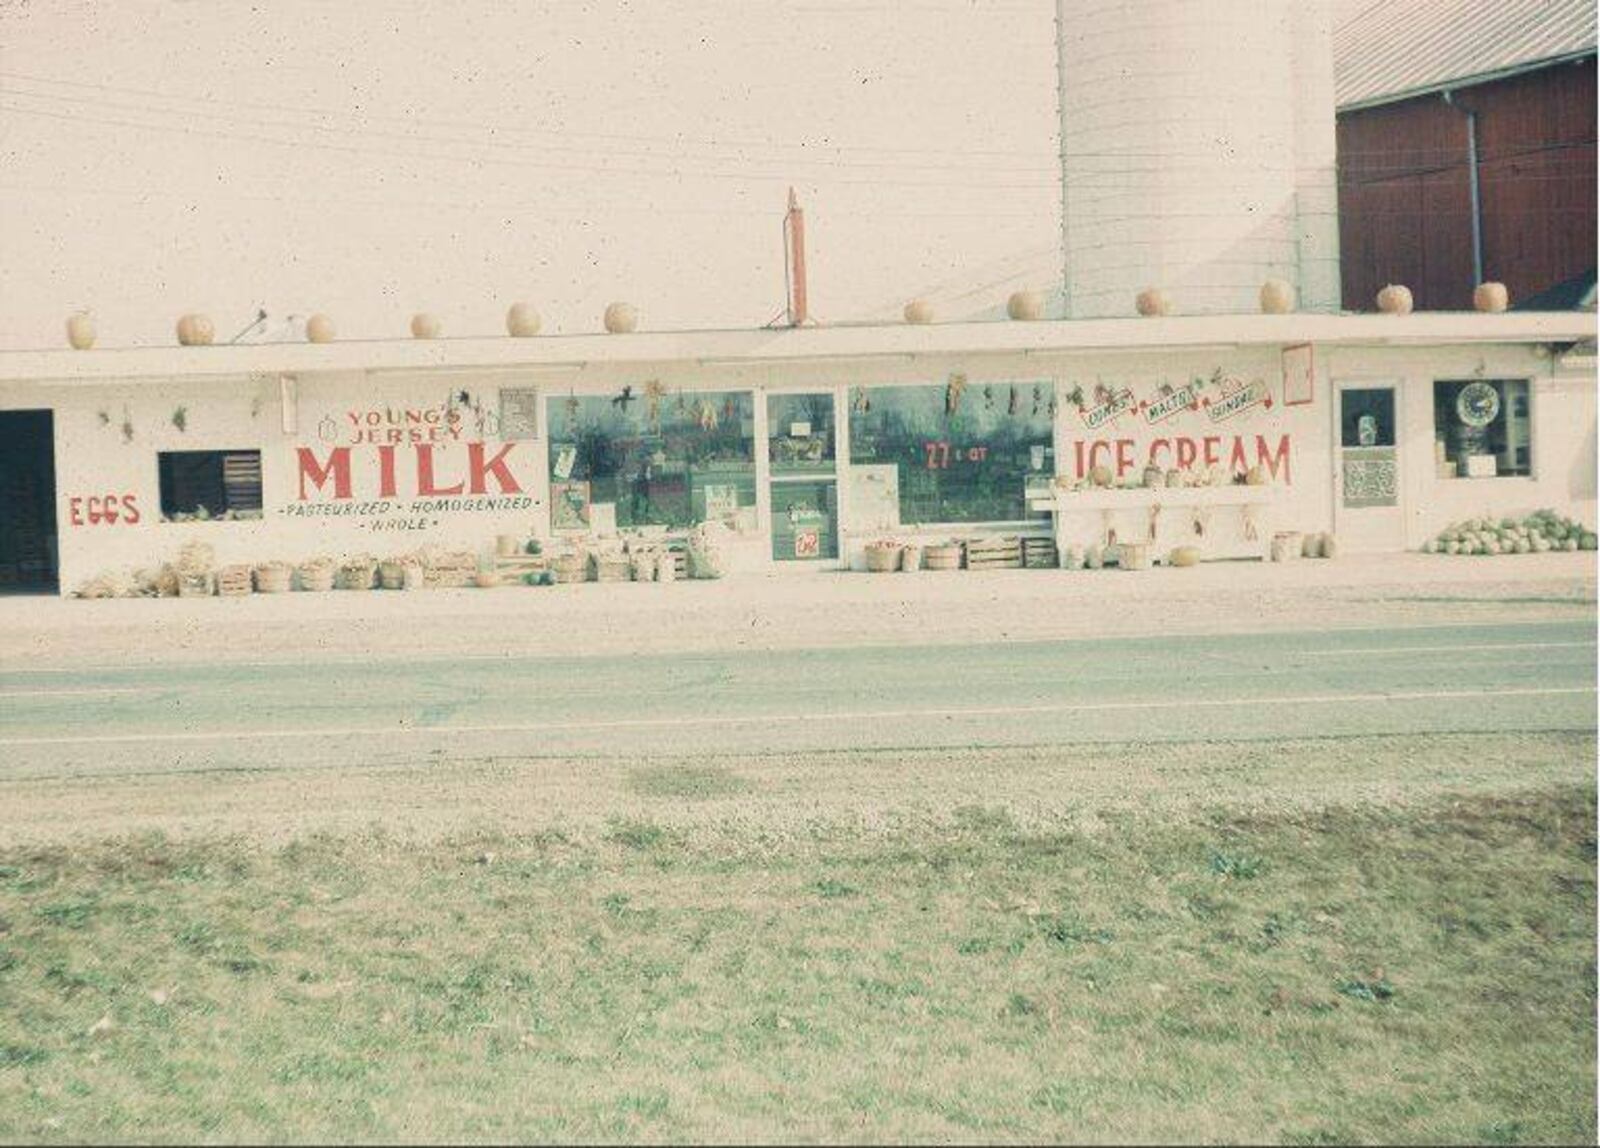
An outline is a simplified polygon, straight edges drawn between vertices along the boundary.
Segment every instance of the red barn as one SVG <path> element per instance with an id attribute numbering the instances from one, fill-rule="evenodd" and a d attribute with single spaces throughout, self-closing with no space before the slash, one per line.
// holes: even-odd
<path id="1" fill-rule="evenodd" d="M 1335 33 L 1339 212 L 1343 307 L 1372 311 L 1376 294 L 1387 282 L 1409 285 L 1418 309 L 1470 309 L 1475 283 L 1493 279 L 1506 283 L 1514 305 L 1541 295 L 1548 306 L 1571 306 L 1592 294 L 1596 263 L 1596 9 L 1593 0 L 1384 0 L 1357 10 Z"/>

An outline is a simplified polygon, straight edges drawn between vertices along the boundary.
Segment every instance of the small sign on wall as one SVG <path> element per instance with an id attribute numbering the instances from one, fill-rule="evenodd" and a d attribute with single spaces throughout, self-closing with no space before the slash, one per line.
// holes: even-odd
<path id="1" fill-rule="evenodd" d="M 1308 405 L 1313 401 L 1315 373 L 1313 348 L 1311 344 L 1303 344 L 1284 348 L 1282 352 L 1283 390 L 1285 406 Z"/>
<path id="2" fill-rule="evenodd" d="M 535 388 L 501 388 L 499 394 L 500 403 L 499 418 L 499 438 L 504 441 L 533 439 L 537 437 L 538 420 L 537 413 L 539 391 Z"/>

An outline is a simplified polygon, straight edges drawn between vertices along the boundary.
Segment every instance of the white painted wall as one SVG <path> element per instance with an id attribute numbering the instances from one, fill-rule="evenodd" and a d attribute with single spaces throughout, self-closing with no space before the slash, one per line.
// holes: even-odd
<path id="1" fill-rule="evenodd" d="M 471 509 L 431 514 L 439 523 L 418 531 L 374 532 L 371 517 L 298 517 L 283 512 L 299 502 L 297 448 L 327 449 L 319 431 L 325 416 L 341 429 L 351 412 L 436 408 L 461 389 L 495 409 L 501 386 L 532 386 L 553 397 L 573 392 L 613 394 L 624 384 L 658 378 L 670 389 L 840 389 L 863 384 L 942 383 L 958 369 L 978 388 L 987 380 L 1054 379 L 1058 393 L 1057 460 L 1063 473 L 1074 468 L 1077 442 L 1105 441 L 1115 463 L 1119 441 L 1129 465 L 1142 468 L 1159 439 L 1215 440 L 1219 459 L 1229 464 L 1235 434 L 1253 456 L 1256 435 L 1273 444 L 1288 435 L 1290 474 L 1272 514 L 1278 528 L 1323 531 L 1334 526 L 1332 383 L 1340 379 L 1397 378 L 1406 434 L 1401 446 L 1405 546 L 1414 547 L 1450 521 L 1469 516 L 1521 514 L 1546 505 L 1595 523 L 1596 407 L 1592 362 L 1558 365 L 1522 344 L 1411 348 L 1319 347 L 1314 403 L 1290 408 L 1282 404 L 1281 357 L 1276 349 L 1040 353 L 1007 352 L 719 366 L 685 362 L 598 366 L 564 371 L 468 370 L 302 375 L 297 384 L 293 429 L 286 432 L 277 376 L 87 385 L 8 383 L 0 388 L 0 409 L 53 409 L 55 416 L 59 534 L 63 590 L 103 570 L 148 567 L 173 559 L 187 539 L 206 540 L 222 563 L 364 553 L 382 557 L 427 543 L 487 552 L 498 533 L 549 536 L 548 461 L 542 416 L 539 438 L 515 444 L 506 462 L 529 504 L 512 510 Z M 1528 479 L 1438 480 L 1432 470 L 1432 386 L 1434 379 L 1471 377 L 1480 370 L 1489 377 L 1532 380 L 1535 477 Z M 265 517 L 259 522 L 161 523 L 156 454 L 163 449 L 253 449 L 262 450 Z M 1064 397 L 1076 384 L 1128 387 L 1141 396 L 1220 370 L 1240 378 L 1264 380 L 1274 401 L 1221 424 L 1192 411 L 1156 427 L 1130 414 L 1092 432 Z M 72 499 L 133 496 L 141 519 L 72 525 Z M 369 446 L 359 460 L 351 455 L 356 497 L 376 498 L 377 456 Z M 839 464 L 847 552 L 856 552 L 876 531 L 851 527 L 846 449 Z M 451 485 L 466 474 L 465 442 L 453 442 L 439 451 L 438 482 Z M 738 566 L 762 566 L 768 553 L 763 512 L 758 535 L 745 541 Z M 412 467 L 403 450 L 397 453 L 397 480 L 405 497 L 414 494 Z M 174 427 L 171 416 L 180 404 L 187 412 L 186 430 Z M 483 448 L 492 455 L 503 444 L 490 433 Z M 974 532 L 960 527 L 936 532 L 949 536 Z M 125 418 L 134 430 L 129 442 L 120 431 Z"/>

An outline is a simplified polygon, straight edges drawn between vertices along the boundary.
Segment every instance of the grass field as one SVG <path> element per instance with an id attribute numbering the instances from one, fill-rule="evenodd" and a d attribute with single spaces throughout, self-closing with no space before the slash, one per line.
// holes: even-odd
<path id="1" fill-rule="evenodd" d="M 817 801 L 788 786 L 798 767 L 724 763 L 599 767 L 590 817 L 542 812 L 535 773 L 500 796 L 527 802 L 519 831 L 503 817 L 421 833 L 373 826 L 218 836 L 187 826 L 163 836 L 82 832 L 0 848 L 0 1140 L 957 1140 L 1593 1142 L 1595 1138 L 1595 740 L 1592 735 L 1445 739 L 1437 752 L 1397 738 L 1343 750 L 1329 791 L 1315 745 L 1188 748 L 1184 778 L 1246 758 L 1257 765 L 1212 788 L 1129 790 L 1110 802 L 1105 776 L 1041 816 L 1031 786 L 1075 775 L 1001 764 L 892 797 L 894 762 L 874 763 L 869 820 L 852 817 L 846 770 L 816 770 Z M 750 816 L 780 791 L 787 818 Z"/>

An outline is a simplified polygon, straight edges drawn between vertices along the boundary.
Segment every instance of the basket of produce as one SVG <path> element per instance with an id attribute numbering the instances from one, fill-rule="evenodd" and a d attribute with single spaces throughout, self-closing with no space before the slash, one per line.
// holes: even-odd
<path id="1" fill-rule="evenodd" d="M 385 590 L 399 590 L 404 588 L 405 576 L 405 564 L 398 559 L 385 559 L 380 562 L 378 566 L 379 586 Z"/>
<path id="2" fill-rule="evenodd" d="M 1123 543 L 1118 546 L 1118 564 L 1121 569 L 1137 571 L 1149 569 L 1151 564 L 1150 547 L 1147 543 Z"/>
<path id="3" fill-rule="evenodd" d="M 899 565 L 902 547 L 892 540 L 876 540 L 867 543 L 865 550 L 866 569 L 871 573 L 885 573 L 895 571 Z"/>
<path id="4" fill-rule="evenodd" d="M 501 577 L 498 571 L 493 569 L 479 569 L 474 575 L 474 586 L 485 589 L 501 586 Z"/>
<path id="5" fill-rule="evenodd" d="M 550 563 L 550 570 L 557 584 L 569 584 L 587 581 L 588 569 L 587 557 L 580 553 L 567 553 L 554 556 Z"/>
<path id="6" fill-rule="evenodd" d="M 340 589 L 363 591 L 372 589 L 375 584 L 377 563 L 369 557 L 357 557 L 346 560 L 339 565 L 338 578 L 338 585 Z"/>
<path id="7" fill-rule="evenodd" d="M 293 567 L 287 562 L 274 561 L 258 564 L 254 569 L 254 584 L 257 593 L 283 593 L 291 590 L 293 578 Z"/>
<path id="8" fill-rule="evenodd" d="M 922 567 L 922 547 L 918 545 L 905 545 L 901 549 L 900 571 L 905 572 L 919 572 Z"/>
<path id="9" fill-rule="evenodd" d="M 938 570 L 960 570 L 963 549 L 959 543 L 949 542 L 928 545 L 923 552 L 924 569 L 931 571 Z"/>
<path id="10" fill-rule="evenodd" d="M 337 566 L 330 558 L 315 558 L 301 564 L 296 570 L 301 591 L 316 592 L 324 592 L 332 590 L 334 584 Z"/>
<path id="11" fill-rule="evenodd" d="M 202 597 L 212 596 L 214 592 L 214 575 L 209 571 L 177 571 L 177 596 L 181 598 Z"/>

